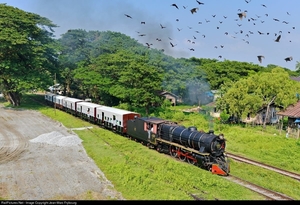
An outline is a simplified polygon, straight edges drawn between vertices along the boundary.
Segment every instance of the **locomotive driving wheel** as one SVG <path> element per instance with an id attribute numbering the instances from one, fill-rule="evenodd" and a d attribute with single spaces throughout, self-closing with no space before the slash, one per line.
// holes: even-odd
<path id="1" fill-rule="evenodd" d="M 179 158 L 181 161 L 185 161 L 186 159 L 186 153 L 184 151 L 180 150 Z"/>
<path id="2" fill-rule="evenodd" d="M 177 152 L 177 148 L 176 147 L 171 145 L 170 148 L 170 155 L 175 158 L 178 156 Z"/>
<path id="3" fill-rule="evenodd" d="M 196 160 L 192 159 L 194 158 L 189 158 L 188 156 L 187 161 L 188 163 L 194 165 L 196 164 Z"/>

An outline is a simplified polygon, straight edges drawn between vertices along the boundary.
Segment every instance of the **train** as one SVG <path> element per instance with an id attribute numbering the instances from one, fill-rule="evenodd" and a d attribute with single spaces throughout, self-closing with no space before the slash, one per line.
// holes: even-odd
<path id="1" fill-rule="evenodd" d="M 230 172 L 230 163 L 225 151 L 226 145 L 226 140 L 223 133 L 216 135 L 212 129 L 207 132 L 198 129 L 194 126 L 186 127 L 172 121 L 163 119 L 156 117 L 144 117 L 139 113 L 113 107 L 102 105 L 76 98 L 69 97 L 49 92 L 45 92 L 45 102 L 50 106 L 63 111 L 101 127 L 141 143 L 150 148 L 162 153 L 168 154 L 177 159 L 199 167 L 209 171 L 213 174 L 224 176 L 228 176 Z"/>

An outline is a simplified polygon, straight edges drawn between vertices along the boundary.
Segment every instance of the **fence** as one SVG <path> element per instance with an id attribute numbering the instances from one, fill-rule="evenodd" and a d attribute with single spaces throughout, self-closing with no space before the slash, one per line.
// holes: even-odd
<path id="1" fill-rule="evenodd" d="M 289 127 L 287 129 L 287 133 L 286 137 L 288 138 L 292 138 L 299 139 L 300 131 L 300 129 L 299 128 L 295 128 Z"/>

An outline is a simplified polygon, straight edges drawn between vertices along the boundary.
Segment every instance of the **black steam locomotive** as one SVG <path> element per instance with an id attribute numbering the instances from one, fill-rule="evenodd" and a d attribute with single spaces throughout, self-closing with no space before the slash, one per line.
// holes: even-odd
<path id="1" fill-rule="evenodd" d="M 83 100 L 50 93 L 45 93 L 45 99 L 47 103 L 56 108 L 72 114 L 83 119 L 107 129 L 111 130 L 121 135 L 131 138 L 144 144 L 151 148 L 155 149 L 160 152 L 169 154 L 173 157 L 210 171 L 214 174 L 226 176 L 230 173 L 230 166 L 225 153 L 225 149 L 226 145 L 224 136 L 223 134 L 215 135 L 213 131 L 211 130 L 207 133 L 203 131 L 198 131 L 196 127 L 190 127 L 186 128 L 174 122 L 154 117 L 143 117 L 138 113 L 88 102 Z"/>
<path id="2" fill-rule="evenodd" d="M 190 127 L 186 128 L 173 122 L 167 121 L 166 120 L 154 117 L 139 117 L 141 118 L 132 119 L 127 122 L 127 135 L 146 143 L 148 147 L 155 148 L 157 151 L 169 154 L 173 157 L 177 158 L 182 161 L 186 161 L 191 164 L 196 165 L 202 168 L 210 171 L 214 174 L 223 175 L 228 175 L 230 171 L 230 167 L 229 162 L 225 154 L 225 149 L 226 145 L 224 136 L 223 134 L 215 135 L 211 129 L 207 134 L 203 131 L 198 131 L 196 127 Z"/>

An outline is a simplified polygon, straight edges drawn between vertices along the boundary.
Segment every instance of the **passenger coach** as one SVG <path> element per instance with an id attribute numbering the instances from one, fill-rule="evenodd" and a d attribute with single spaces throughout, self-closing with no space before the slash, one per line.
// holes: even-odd
<path id="1" fill-rule="evenodd" d="M 113 130 L 119 133 L 125 134 L 127 131 L 127 122 L 132 119 L 139 118 L 141 114 L 117 108 L 116 108 L 104 106 L 103 106 L 96 108 L 98 124 Z"/>
<path id="2" fill-rule="evenodd" d="M 74 98 L 66 97 L 68 98 L 64 98 L 63 102 L 64 110 L 69 113 L 75 115 L 77 110 L 77 103 L 82 102 L 83 102 L 83 100 Z"/>
<path id="3" fill-rule="evenodd" d="M 85 119 L 93 123 L 95 123 L 97 122 L 96 113 L 96 108 L 103 106 L 101 105 L 89 102 L 83 101 L 81 102 L 77 102 L 76 111 L 76 115 L 79 117 L 83 119 Z"/>

